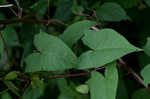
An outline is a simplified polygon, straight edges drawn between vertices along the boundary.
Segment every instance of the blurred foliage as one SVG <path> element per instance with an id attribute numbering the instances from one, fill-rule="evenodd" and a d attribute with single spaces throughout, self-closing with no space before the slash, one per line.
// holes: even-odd
<path id="1" fill-rule="evenodd" d="M 150 73 L 150 23 L 150 0 L 0 0 L 0 99 L 50 99 L 48 98 L 57 99 L 150 99 L 150 93 L 146 88 L 150 83 L 149 75 Z M 128 71 L 124 70 L 123 67 L 113 68 L 117 65 L 113 62 L 122 56 L 127 65 L 133 69 L 143 80 L 144 86 L 138 83 L 131 74 L 128 74 Z M 89 76 L 91 68 L 95 68 L 104 64 L 107 64 L 107 68 L 97 72 L 93 72 Z M 101 30 L 98 32 L 92 30 L 94 26 Z M 13 4 L 13 7 L 3 7 L 8 4 Z M 79 77 L 70 77 L 71 74 L 75 74 Z M 128 54 L 135 51 L 136 53 Z M 63 75 L 67 75 L 68 79 Z M 112 28 L 110 29 L 104 29 L 106 28 Z M 137 53 L 136 51 L 142 51 Z"/>

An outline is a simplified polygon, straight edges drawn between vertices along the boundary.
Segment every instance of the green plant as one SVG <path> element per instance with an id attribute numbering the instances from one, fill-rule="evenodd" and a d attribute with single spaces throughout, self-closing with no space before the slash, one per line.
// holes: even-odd
<path id="1" fill-rule="evenodd" d="M 34 0 L 14 0 L 13 2 L 10 0 L 1 0 L 0 3 L 0 25 L 0 99 L 50 99 L 48 98 L 56 99 L 150 99 L 150 80 L 149 76 L 150 72 L 150 40 L 149 16 L 149 0 L 103 0 L 99 1 L 95 0 Z"/>

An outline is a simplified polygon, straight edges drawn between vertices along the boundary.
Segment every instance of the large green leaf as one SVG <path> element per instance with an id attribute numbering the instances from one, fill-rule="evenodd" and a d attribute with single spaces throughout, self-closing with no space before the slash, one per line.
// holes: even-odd
<path id="1" fill-rule="evenodd" d="M 91 99 L 116 99 L 116 94 L 118 82 L 118 74 L 116 66 L 116 63 L 113 63 L 109 64 L 107 67 L 106 65 L 105 77 L 99 73 L 97 72 L 92 72 L 92 74 L 90 80 L 89 79 L 88 83 L 90 90 L 91 95 Z"/>
<path id="2" fill-rule="evenodd" d="M 87 30 L 91 27 L 96 25 L 96 22 L 85 20 L 83 21 L 81 21 L 73 24 L 68 27 L 60 37 L 63 41 L 64 39 L 64 42 L 68 44 L 70 47 L 74 45 L 72 44 L 75 44 L 83 35 L 85 30 Z"/>
<path id="3" fill-rule="evenodd" d="M 92 50 L 86 52 L 81 55 L 78 60 L 79 61 L 78 68 L 79 69 L 86 69 L 96 67 L 102 66 L 115 60 L 123 56 L 132 52 L 141 51 L 141 49 L 137 48 L 129 43 L 126 39 L 115 31 L 111 29 L 103 29 L 99 31 L 95 31 L 91 30 L 85 31 L 85 35 L 82 40 L 83 40 L 84 44 L 91 48 Z"/>
<path id="4" fill-rule="evenodd" d="M 132 99 L 150 99 L 150 95 L 149 91 L 145 88 L 141 88 L 143 89 L 140 89 L 134 92 L 133 96 L 132 94 Z"/>
<path id="5" fill-rule="evenodd" d="M 76 64 L 77 58 L 70 48 L 61 40 L 58 38 L 54 36 L 46 34 L 42 32 L 37 35 L 36 35 L 34 39 L 34 43 L 36 47 L 40 52 L 38 53 L 33 53 L 27 57 L 25 61 L 26 61 L 26 72 L 43 71 L 50 71 L 63 70 L 73 68 Z"/>
<path id="6" fill-rule="evenodd" d="M 120 21 L 129 19 L 129 18 L 126 13 L 124 9 L 119 5 L 115 3 L 105 3 L 101 6 L 99 6 L 101 7 L 96 10 L 97 14 L 100 18 L 100 20 L 105 21 Z"/>
<path id="7" fill-rule="evenodd" d="M 150 72 L 150 64 L 146 66 L 142 69 L 141 73 L 141 77 L 142 76 L 144 80 L 144 84 L 146 85 L 150 84 L 150 76 L 149 78 Z"/>
<path id="8" fill-rule="evenodd" d="M 147 37 L 147 42 L 145 46 L 144 47 L 144 52 L 148 55 L 150 56 L 150 36 L 148 39 Z"/>

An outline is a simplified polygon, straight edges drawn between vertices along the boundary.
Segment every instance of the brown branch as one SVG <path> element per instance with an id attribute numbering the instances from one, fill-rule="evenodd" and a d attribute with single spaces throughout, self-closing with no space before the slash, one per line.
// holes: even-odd
<path id="1" fill-rule="evenodd" d="M 150 88 L 144 84 L 143 78 L 142 80 L 140 76 L 137 76 L 139 75 L 135 72 L 134 71 L 134 70 L 127 65 L 122 59 L 119 59 L 119 61 L 120 65 L 124 67 L 128 72 L 132 74 L 136 81 L 142 85 L 150 91 Z"/>
<path id="2" fill-rule="evenodd" d="M 55 19 L 50 20 L 46 21 L 48 20 L 38 20 L 26 18 L 18 18 L 16 19 L 12 19 L 0 20 L 0 24 L 6 25 L 11 24 L 25 22 L 32 23 L 41 25 L 46 26 L 52 25 L 56 25 L 56 23 L 66 26 L 68 26 L 68 25 L 60 21 Z M 48 24 L 46 23 L 49 22 Z"/>
<path id="3" fill-rule="evenodd" d="M 105 66 L 101 66 L 101 67 L 93 69 L 94 70 L 90 70 L 87 72 L 85 72 L 73 74 L 63 74 L 51 76 L 41 76 L 41 78 L 48 79 L 54 79 L 59 78 L 63 78 L 76 77 L 82 76 L 89 75 L 91 72 L 100 70 L 105 68 Z"/>
<path id="4" fill-rule="evenodd" d="M 40 21 L 32 19 L 22 18 L 18 18 L 20 19 L 12 19 L 0 20 L 0 24 L 6 25 L 11 24 L 24 22 L 35 23 L 36 24 L 45 25 L 47 21 L 45 20 Z"/>

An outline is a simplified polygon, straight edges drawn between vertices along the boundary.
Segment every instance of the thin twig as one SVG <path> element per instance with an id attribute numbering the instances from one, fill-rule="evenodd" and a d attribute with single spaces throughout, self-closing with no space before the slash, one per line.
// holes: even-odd
<path id="1" fill-rule="evenodd" d="M 16 2 L 18 9 L 18 17 L 21 18 L 22 16 L 22 8 L 21 8 L 19 3 L 18 0 L 13 0 Z"/>
<path id="2" fill-rule="evenodd" d="M 20 18 L 16 19 L 12 19 L 0 20 L 0 24 L 6 25 L 11 24 L 25 22 L 37 24 L 44 25 L 42 26 L 56 25 L 56 23 L 66 26 L 68 26 L 68 25 L 60 21 L 55 19 L 51 20 L 49 20 L 49 24 L 47 24 L 47 20 L 39 20 L 33 19 L 23 18 Z"/>
<path id="3" fill-rule="evenodd" d="M 89 75 L 91 72 L 100 70 L 105 68 L 105 66 L 101 66 L 101 67 L 93 69 L 94 70 L 90 70 L 87 72 L 85 72 L 73 74 L 63 74 L 51 76 L 41 76 L 41 78 L 48 79 L 54 79 L 59 78 L 63 78 L 76 77 L 82 76 Z"/>
<path id="4" fill-rule="evenodd" d="M 16 12 L 11 8 L 9 8 L 15 16 L 18 16 Z"/>
<path id="5" fill-rule="evenodd" d="M 2 34 L 2 32 L 0 32 L 0 36 L 5 47 L 7 57 L 9 66 L 11 66 L 11 62 L 10 62 L 8 49 L 6 42 Z"/>
<path id="6" fill-rule="evenodd" d="M 18 19 L 12 19 L 0 20 L 0 24 L 7 25 L 7 24 L 11 24 L 23 22 L 28 22 L 37 24 L 44 25 L 47 23 L 47 20 L 43 20 L 39 21 L 34 19 L 20 18 Z"/>
<path id="7" fill-rule="evenodd" d="M 135 72 L 134 71 L 132 68 L 130 68 L 121 58 L 119 59 L 118 60 L 121 65 L 122 66 L 130 73 L 133 75 L 133 76 L 137 81 L 138 82 L 150 91 L 150 88 L 144 84 L 144 81 L 140 78 L 142 77 L 138 76 L 139 75 Z"/>
<path id="8" fill-rule="evenodd" d="M 31 81 L 29 80 L 28 79 L 24 86 L 22 90 L 22 92 L 24 92 L 26 88 L 30 85 Z"/>

